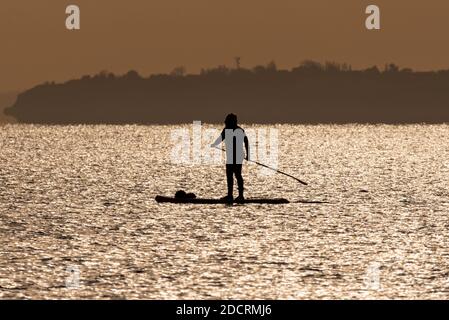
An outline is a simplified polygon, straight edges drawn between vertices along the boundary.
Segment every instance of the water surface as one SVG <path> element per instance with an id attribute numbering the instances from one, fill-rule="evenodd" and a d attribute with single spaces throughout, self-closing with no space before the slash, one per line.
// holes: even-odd
<path id="1" fill-rule="evenodd" d="M 156 194 L 171 195 L 180 188 L 201 196 L 220 197 L 226 190 L 224 167 L 220 165 L 181 165 L 172 163 L 170 134 L 177 126 L 53 126 L 8 125 L 0 127 L 0 298 L 133 298 L 164 299 L 226 298 L 248 299 L 359 298 L 447 298 L 449 288 L 449 251 L 448 247 L 449 207 L 449 125 L 373 126 L 352 125 L 340 126 L 274 126 L 280 131 L 279 168 L 308 182 L 307 188 L 282 175 L 264 176 L 256 166 L 244 166 L 247 197 L 284 197 L 292 201 L 303 199 L 327 201 L 326 204 L 247 205 L 243 206 L 157 204 L 153 199 Z M 65 286 L 71 268 L 79 271 L 79 287 Z"/>

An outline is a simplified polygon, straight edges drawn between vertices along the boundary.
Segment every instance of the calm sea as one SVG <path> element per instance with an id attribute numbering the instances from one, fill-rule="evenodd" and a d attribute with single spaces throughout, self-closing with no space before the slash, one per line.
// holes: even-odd
<path id="1" fill-rule="evenodd" d="M 8 125 L 0 127 L 0 298 L 150 298 L 167 299 L 208 298 L 269 299 L 338 298 L 445 298 L 449 296 L 449 125 L 374 126 L 370 125 L 344 125 L 245 127 L 278 130 L 279 169 L 308 182 L 306 187 L 285 176 L 264 174 L 257 166 L 244 166 L 246 197 L 284 197 L 291 201 L 304 200 L 325 201 L 325 204 L 245 205 L 190 205 L 156 204 L 155 195 L 172 195 L 180 188 L 204 197 L 220 197 L 226 194 L 224 166 L 200 163 L 182 164 L 173 162 L 171 134 L 180 126 L 53 126 Z M 212 143 L 207 139 L 203 139 L 204 146 Z"/>

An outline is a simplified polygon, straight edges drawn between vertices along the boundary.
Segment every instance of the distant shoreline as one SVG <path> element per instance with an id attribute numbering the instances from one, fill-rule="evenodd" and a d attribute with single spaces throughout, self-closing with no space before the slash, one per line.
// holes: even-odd
<path id="1" fill-rule="evenodd" d="M 278 70 L 274 63 L 249 69 L 232 69 L 222 66 L 194 75 L 186 75 L 181 67 L 170 74 L 153 75 L 147 78 L 141 77 L 135 70 L 121 76 L 103 72 L 94 76 L 87 76 L 60 84 L 46 83 L 19 94 L 15 104 L 5 110 L 6 114 L 15 118 L 20 123 L 47 124 L 187 124 L 197 120 L 207 123 L 222 123 L 224 116 L 230 112 L 236 113 L 241 123 L 268 124 L 437 124 L 449 123 L 449 70 L 426 72 L 415 72 L 410 69 L 402 69 L 393 64 L 387 65 L 382 71 L 375 67 L 363 70 L 354 70 L 347 64 L 327 63 L 323 65 L 310 60 L 291 70 Z"/>
<path id="2" fill-rule="evenodd" d="M 337 123 L 295 123 L 291 122 L 279 123 L 270 123 L 242 122 L 241 126 L 266 126 L 289 125 L 308 126 L 312 127 L 317 126 L 393 126 L 414 126 L 418 125 L 429 126 L 449 126 L 449 121 L 445 122 L 439 122 L 431 123 L 427 122 L 405 123 L 363 123 L 359 122 Z M 0 125 L 24 125 L 47 126 L 57 127 L 95 126 L 170 126 L 187 126 L 192 125 L 193 121 L 189 123 L 188 122 L 170 123 L 30 123 L 18 122 L 13 119 L 5 122 L 0 121 Z M 200 122 L 204 125 L 217 126 L 223 126 L 223 123 L 215 122 L 216 123 L 206 122 Z M 196 119 L 195 121 L 200 121 Z"/>

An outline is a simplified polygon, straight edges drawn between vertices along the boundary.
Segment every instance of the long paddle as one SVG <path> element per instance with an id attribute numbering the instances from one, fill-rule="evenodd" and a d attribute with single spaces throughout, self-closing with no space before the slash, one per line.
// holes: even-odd
<path id="1" fill-rule="evenodd" d="M 300 183 L 304 185 L 308 185 L 307 183 L 291 175 L 274 168 L 268 166 L 259 162 L 251 160 L 245 158 L 246 161 L 251 162 L 269 169 L 294 179 Z M 224 152 L 226 152 L 224 149 L 214 146 L 214 148 L 218 149 Z"/>

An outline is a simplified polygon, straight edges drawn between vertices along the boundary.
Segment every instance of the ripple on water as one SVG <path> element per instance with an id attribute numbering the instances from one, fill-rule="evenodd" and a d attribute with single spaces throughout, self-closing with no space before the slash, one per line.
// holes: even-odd
<path id="1" fill-rule="evenodd" d="M 449 287 L 449 251 L 447 247 L 449 150 L 442 141 L 449 141 L 449 125 L 371 126 L 354 125 L 340 126 L 278 126 L 280 138 L 280 168 L 308 182 L 308 188 L 280 175 L 265 176 L 254 166 L 244 166 L 247 196 L 328 201 L 324 204 L 308 204 L 225 206 L 157 205 L 153 199 L 156 194 L 172 195 L 178 188 L 192 191 L 201 196 L 220 197 L 225 191 L 224 170 L 222 166 L 181 166 L 170 163 L 170 133 L 174 126 L 54 126 L 9 125 L 0 127 L 0 298 L 157 298 L 161 299 L 184 298 L 446 298 Z M 66 285 L 70 267 L 79 270 L 79 289 L 68 289 Z"/>

